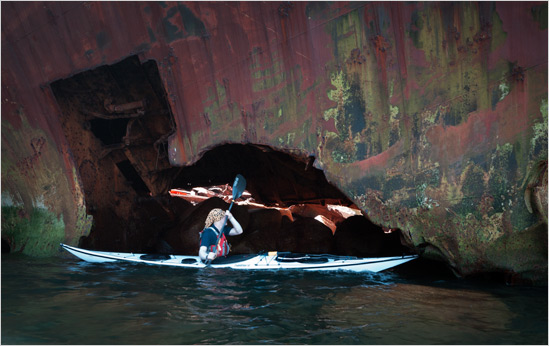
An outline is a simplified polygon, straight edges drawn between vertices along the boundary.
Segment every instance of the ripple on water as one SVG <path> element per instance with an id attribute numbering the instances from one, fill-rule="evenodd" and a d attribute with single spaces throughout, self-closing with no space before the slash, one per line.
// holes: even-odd
<path id="1" fill-rule="evenodd" d="M 458 282 L 435 282 L 438 278 L 422 283 L 405 280 L 393 273 L 374 274 L 283 272 L 249 272 L 230 270 L 191 270 L 120 264 L 97 265 L 61 259 L 39 261 L 34 259 L 11 257 L 6 261 L 2 259 L 2 343 L 99 344 L 312 344 L 462 344 L 466 343 L 547 344 L 547 290 L 465 284 Z"/>

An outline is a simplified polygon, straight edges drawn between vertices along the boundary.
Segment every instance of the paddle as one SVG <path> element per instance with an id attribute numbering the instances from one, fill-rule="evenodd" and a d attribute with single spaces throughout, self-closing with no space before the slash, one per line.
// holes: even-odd
<path id="1" fill-rule="evenodd" d="M 245 179 L 242 175 L 238 174 L 237 175 L 234 181 L 232 191 L 232 200 L 230 205 L 228 209 L 230 211 L 234 203 L 234 200 L 238 199 L 242 194 L 244 191 L 246 187 L 246 181 Z M 217 236 L 216 245 L 216 257 L 217 255 L 217 245 L 221 236 L 226 223 L 228 218 L 226 216 L 224 219 L 223 225 L 221 228 L 219 235 Z M 210 264 L 212 262 L 207 260 L 206 264 Z"/>
<path id="2" fill-rule="evenodd" d="M 232 201 L 228 209 L 230 211 L 234 202 L 234 200 L 240 197 L 244 191 L 246 187 L 246 181 L 245 179 L 242 175 L 238 174 L 237 175 L 233 184 L 232 197 Z"/>

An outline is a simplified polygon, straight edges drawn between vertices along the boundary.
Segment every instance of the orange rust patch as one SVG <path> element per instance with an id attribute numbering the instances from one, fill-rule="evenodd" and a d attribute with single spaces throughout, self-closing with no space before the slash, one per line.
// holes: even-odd
<path id="1" fill-rule="evenodd" d="M 479 154 L 486 152 L 486 148 L 492 148 L 499 145 L 514 141 L 516 137 L 528 130 L 531 124 L 526 111 L 526 106 L 522 91 L 514 91 L 498 104 L 495 110 L 485 110 L 471 113 L 467 121 L 456 126 L 449 126 L 437 125 L 427 130 L 426 136 L 432 147 L 431 160 L 449 164 L 459 161 L 467 154 Z"/>
<path id="2" fill-rule="evenodd" d="M 396 143 L 383 152 L 377 155 L 364 160 L 358 161 L 351 164 L 351 167 L 355 169 L 358 168 L 362 173 L 367 172 L 373 169 L 377 169 L 384 170 L 388 167 L 388 161 L 393 158 L 397 155 L 402 152 L 402 140 Z"/>

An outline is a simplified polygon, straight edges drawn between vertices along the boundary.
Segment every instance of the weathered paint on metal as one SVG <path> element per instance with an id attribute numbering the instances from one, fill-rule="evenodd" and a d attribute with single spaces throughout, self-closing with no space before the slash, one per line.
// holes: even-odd
<path id="1" fill-rule="evenodd" d="M 547 100 L 547 4 L 542 2 L 176 2 L 2 2 L 2 164 L 13 168 L 20 159 L 31 155 L 35 128 L 43 132 L 43 150 L 52 160 L 48 169 L 37 168 L 38 176 L 54 171 L 64 178 L 55 183 L 54 198 L 60 194 L 77 195 L 78 176 L 59 123 L 60 112 L 48 86 L 53 81 L 139 53 L 140 60 L 156 60 L 178 131 L 168 140 L 171 165 L 193 164 L 207 148 L 226 142 L 264 144 L 283 150 L 296 150 L 316 157 L 315 165 L 324 170 L 328 178 L 382 226 L 402 228 L 413 245 L 427 245 L 431 255 L 443 257 L 463 274 L 481 270 L 526 271 L 520 263 L 527 256 L 546 270 L 546 242 L 537 243 L 539 219 L 528 211 L 523 200 L 525 176 L 539 160 L 547 160 L 546 104 Z M 2 193 L 26 195 L 24 205 L 37 201 L 39 184 L 34 178 L 19 178 L 25 169 L 3 173 Z M 501 242 L 512 243 L 519 232 L 535 234 L 520 244 L 534 247 L 529 255 L 515 256 L 512 250 L 497 250 Z M 76 197 L 64 202 L 52 202 L 50 209 L 62 214 L 83 204 Z M 84 232 L 65 219 L 66 233 L 72 235 Z M 12 132 L 21 139 L 18 145 L 5 132 Z M 494 251 L 502 257 L 483 255 Z"/>

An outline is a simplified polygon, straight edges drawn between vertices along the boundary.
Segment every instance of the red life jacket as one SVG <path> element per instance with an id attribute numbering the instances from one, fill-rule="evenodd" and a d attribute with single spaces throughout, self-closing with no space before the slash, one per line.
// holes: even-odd
<path id="1" fill-rule="evenodd" d="M 218 244 L 210 245 L 208 249 L 209 252 L 213 252 L 217 254 L 217 257 L 223 256 L 227 256 L 230 250 L 230 245 L 228 242 L 224 233 L 221 233 L 221 235 L 217 243 Z M 209 229 L 213 230 L 217 237 L 218 235 L 219 237 L 219 231 L 214 227 L 209 227 Z M 200 232 L 200 239 L 202 236 L 204 230 Z"/>
<path id="2" fill-rule="evenodd" d="M 230 250 L 230 246 L 228 242 L 224 233 L 222 233 L 221 237 L 220 237 L 216 247 L 217 253 L 217 257 L 223 256 L 227 256 Z"/>

